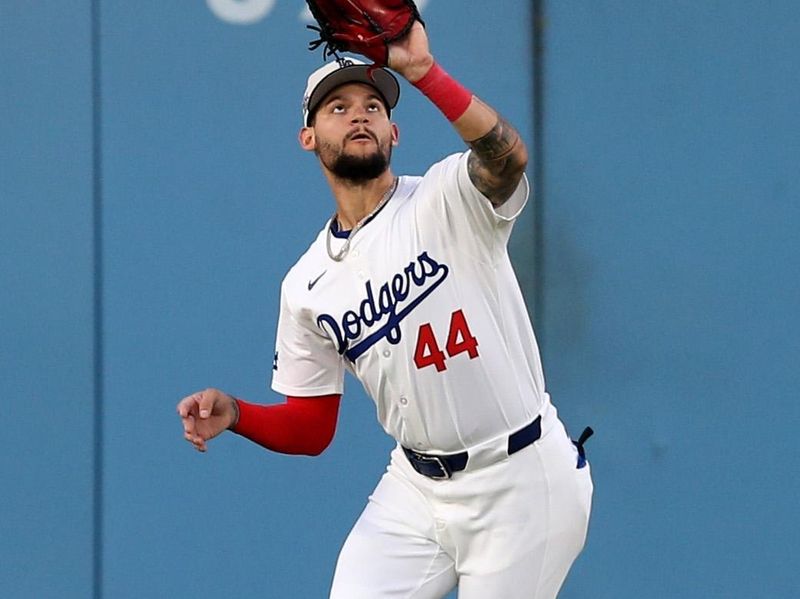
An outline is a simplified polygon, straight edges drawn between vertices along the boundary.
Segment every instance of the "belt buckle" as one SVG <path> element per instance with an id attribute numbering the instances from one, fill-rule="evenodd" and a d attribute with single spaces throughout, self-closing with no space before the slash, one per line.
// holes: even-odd
<path id="1" fill-rule="evenodd" d="M 421 462 L 428 464 L 433 464 L 437 465 L 441 473 L 439 474 L 429 474 L 421 472 L 420 473 L 434 480 L 446 480 L 451 478 L 452 472 L 450 468 L 446 462 L 438 456 L 424 455 L 414 452 L 415 458 Z"/>

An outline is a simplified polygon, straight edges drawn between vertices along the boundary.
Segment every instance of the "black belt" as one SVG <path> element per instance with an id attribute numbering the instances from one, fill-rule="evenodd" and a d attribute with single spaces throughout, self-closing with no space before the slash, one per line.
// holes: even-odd
<path id="1" fill-rule="evenodd" d="M 464 470 L 467 464 L 469 456 L 467 451 L 455 454 L 443 455 L 422 454 L 402 446 L 403 451 L 413 468 L 420 474 L 433 479 L 450 479 L 453 473 Z M 507 447 L 507 455 L 512 455 L 536 441 L 541 437 L 541 415 L 534 420 L 534 421 L 523 428 L 509 435 Z"/>

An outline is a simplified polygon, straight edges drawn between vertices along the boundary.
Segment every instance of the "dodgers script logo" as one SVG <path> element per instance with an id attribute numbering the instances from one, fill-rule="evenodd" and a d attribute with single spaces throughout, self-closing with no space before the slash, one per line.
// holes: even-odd
<path id="1" fill-rule="evenodd" d="M 438 262 L 429 256 L 427 252 L 423 252 L 401 272 L 396 274 L 379 288 L 376 295 L 370 280 L 365 285 L 365 298 L 360 302 L 358 310 L 347 310 L 339 321 L 329 314 L 320 314 L 316 324 L 327 333 L 336 342 L 339 353 L 345 355 L 350 361 L 354 361 L 378 341 L 385 337 L 390 344 L 397 345 L 401 340 L 400 322 L 407 316 L 442 283 L 449 273 L 448 266 Z M 371 327 L 376 324 L 382 325 L 354 346 L 349 347 L 350 342 L 360 337 L 363 330 Z"/>

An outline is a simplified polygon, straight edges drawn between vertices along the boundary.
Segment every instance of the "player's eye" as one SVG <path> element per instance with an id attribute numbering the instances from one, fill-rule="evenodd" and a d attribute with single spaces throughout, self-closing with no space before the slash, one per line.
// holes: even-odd
<path id="1" fill-rule="evenodd" d="M 379 112 L 380 110 L 380 104 L 376 103 L 373 103 L 368 106 L 368 110 L 372 112 Z"/>
<path id="2" fill-rule="evenodd" d="M 332 106 L 332 112 L 335 114 L 340 114 L 345 112 L 345 108 L 344 105 L 340 104 L 336 104 Z"/>

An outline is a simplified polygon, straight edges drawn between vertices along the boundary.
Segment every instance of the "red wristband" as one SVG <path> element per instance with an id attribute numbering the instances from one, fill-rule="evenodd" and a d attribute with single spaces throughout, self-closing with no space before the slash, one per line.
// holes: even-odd
<path id="1" fill-rule="evenodd" d="M 413 84 L 439 108 L 450 122 L 453 122 L 463 115 L 472 101 L 473 94 L 447 73 L 438 63 L 434 63 L 428 72 L 420 79 Z"/>

